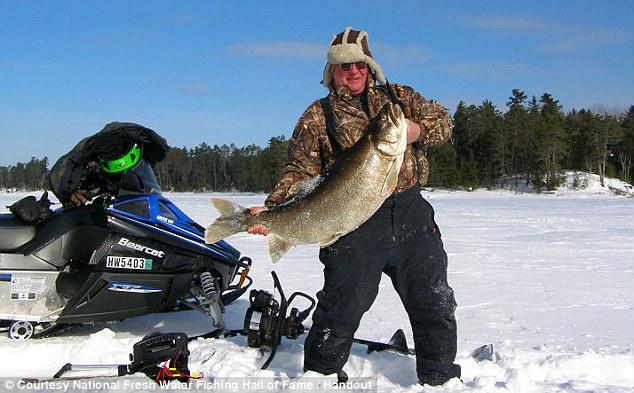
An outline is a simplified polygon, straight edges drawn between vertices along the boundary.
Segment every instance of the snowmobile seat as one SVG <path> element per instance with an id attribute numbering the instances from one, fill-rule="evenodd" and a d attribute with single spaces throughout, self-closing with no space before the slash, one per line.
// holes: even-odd
<path id="1" fill-rule="evenodd" d="M 27 243 L 35 237 L 36 231 L 36 225 L 24 222 L 15 217 L 13 214 L 0 214 L 0 251 L 12 251 Z"/>

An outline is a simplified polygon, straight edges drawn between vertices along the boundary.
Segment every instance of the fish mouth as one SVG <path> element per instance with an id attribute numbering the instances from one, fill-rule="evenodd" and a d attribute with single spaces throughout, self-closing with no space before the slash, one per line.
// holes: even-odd
<path id="1" fill-rule="evenodd" d="M 383 109 L 379 119 L 378 127 L 380 131 L 374 136 L 375 145 L 377 149 L 382 155 L 392 157 L 400 155 L 405 151 L 406 145 L 406 132 L 402 112 L 400 107 L 393 103 L 388 103 Z"/>
<path id="2" fill-rule="evenodd" d="M 387 118 L 385 123 L 388 127 L 393 128 L 399 128 L 400 122 L 400 118 L 398 108 L 395 104 L 389 104 L 386 113 Z M 389 133 L 386 135 L 384 135 L 384 141 L 391 143 L 397 143 L 401 137 L 400 133 Z"/>

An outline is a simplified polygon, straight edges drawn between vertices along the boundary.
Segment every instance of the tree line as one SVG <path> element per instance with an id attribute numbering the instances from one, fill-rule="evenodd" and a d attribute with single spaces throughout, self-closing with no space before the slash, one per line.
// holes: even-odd
<path id="1" fill-rule="evenodd" d="M 564 115 L 558 100 L 548 93 L 544 93 L 539 99 L 533 96 L 530 100 L 522 90 L 514 89 L 506 105 L 506 111 L 502 112 L 492 102 L 485 100 L 479 105 L 467 105 L 461 100 L 453 116 L 454 127 L 451 142 L 429 152 L 430 162 L 430 185 L 436 187 L 456 188 L 483 187 L 491 188 L 502 187 L 514 189 L 523 182 L 537 190 L 553 190 L 563 182 L 562 170 L 567 169 L 591 172 L 599 175 L 602 185 L 606 176 L 619 178 L 627 182 L 631 181 L 634 152 L 634 105 L 624 113 L 610 113 L 604 110 L 574 109 Z"/>
<path id="2" fill-rule="evenodd" d="M 538 99 L 533 96 L 530 100 L 522 90 L 514 88 L 503 112 L 487 99 L 479 105 L 468 105 L 461 101 L 453 115 L 454 129 L 450 142 L 428 152 L 430 163 L 429 185 L 433 187 L 452 188 L 504 187 L 513 189 L 521 185 L 531 186 L 538 190 L 553 190 L 562 182 L 562 169 L 587 171 L 598 174 L 602 182 L 607 175 L 631 182 L 634 153 L 634 105 L 624 113 L 610 113 L 604 110 L 574 109 L 565 114 L 560 104 L 551 94 L 545 93 Z M 156 165 L 155 171 L 164 191 L 209 191 L 269 192 L 276 183 L 287 158 L 288 140 L 283 136 L 270 138 L 266 147 L 255 146 L 237 147 L 233 145 L 211 146 L 204 142 L 193 148 L 171 148 L 164 160 Z M 29 162 L 8 166 L 0 166 L 0 189 L 18 189 L 32 191 L 48 188 L 47 179 L 48 160 L 32 157 Z"/>
<path id="3" fill-rule="evenodd" d="M 234 145 L 210 146 L 204 143 L 192 149 L 184 148 L 171 148 L 165 159 L 156 165 L 155 170 L 158 179 L 164 190 L 183 191 L 198 191 L 202 192 L 215 191 L 266 192 L 275 186 L 286 160 L 288 147 L 288 142 L 284 136 L 278 136 L 270 139 L 266 147 L 262 148 L 253 144 L 248 146 L 239 148 Z"/>
<path id="4" fill-rule="evenodd" d="M 30 161 L 26 163 L 19 162 L 11 166 L 0 166 L 0 189 L 11 190 L 19 190 L 34 191 L 48 188 L 47 174 L 48 170 L 48 158 L 39 159 L 32 156 Z"/>

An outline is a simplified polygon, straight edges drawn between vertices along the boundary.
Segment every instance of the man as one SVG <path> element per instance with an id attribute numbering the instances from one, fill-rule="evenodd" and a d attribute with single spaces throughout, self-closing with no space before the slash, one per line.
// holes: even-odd
<path id="1" fill-rule="evenodd" d="M 320 175 L 337 159 L 338 154 L 354 145 L 367 132 L 370 121 L 387 102 L 396 102 L 403 108 L 408 124 L 408 144 L 395 192 L 371 218 L 354 231 L 320 251 L 320 259 L 324 266 L 324 288 L 317 294 L 318 304 L 313 316 L 313 324 L 305 342 L 304 369 L 324 374 L 337 374 L 341 379 L 345 379 L 342 369 L 348 359 L 354 335 L 363 314 L 369 309 L 377 294 L 382 272 L 389 276 L 405 307 L 412 326 L 415 344 L 418 377 L 421 384 L 438 385 L 460 375 L 460 366 L 453 363 L 456 355 L 456 324 L 454 313 L 456 305 L 453 292 L 447 282 L 447 259 L 431 205 L 422 198 L 418 185 L 426 182 L 429 169 L 423 148 L 444 143 L 451 135 L 451 119 L 443 107 L 425 99 L 409 87 L 388 83 L 379 64 L 375 61 L 369 49 L 367 33 L 348 28 L 334 37 L 330 45 L 322 82 L 329 90 L 328 96 L 311 104 L 299 119 L 289 146 L 289 158 L 280 181 L 264 203 L 269 207 L 289 200 L 291 186 L 301 180 Z M 264 226 L 249 228 L 251 233 L 268 234 Z M 255 207 L 251 213 L 256 214 L 263 208 Z"/>

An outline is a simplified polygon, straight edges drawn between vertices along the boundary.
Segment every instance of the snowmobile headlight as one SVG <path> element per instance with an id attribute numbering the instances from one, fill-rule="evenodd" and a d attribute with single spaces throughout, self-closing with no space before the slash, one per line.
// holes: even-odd
<path id="1" fill-rule="evenodd" d="M 137 165 L 141 158 L 142 154 L 142 150 L 140 146 L 135 143 L 128 152 L 122 156 L 118 158 L 112 159 L 100 159 L 99 162 L 101 169 L 108 174 L 112 174 L 119 173 L 129 170 L 133 168 Z"/>

